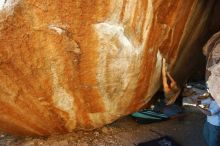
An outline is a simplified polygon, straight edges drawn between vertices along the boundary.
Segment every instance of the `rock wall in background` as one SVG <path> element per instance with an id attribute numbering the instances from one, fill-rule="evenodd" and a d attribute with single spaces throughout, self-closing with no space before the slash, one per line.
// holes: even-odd
<path id="1" fill-rule="evenodd" d="M 211 95 L 220 106 L 220 94 L 219 90 L 220 84 L 220 47 L 220 32 L 217 32 L 209 39 L 203 48 L 203 53 L 206 57 L 207 62 L 206 67 L 206 80 L 207 86 Z"/>
<path id="2" fill-rule="evenodd" d="M 202 56 L 202 43 L 201 39 L 205 34 L 215 1 L 199 0 L 115 0 L 7 0 L 0 3 L 0 129 L 12 133 L 23 135 L 46 135 L 66 133 L 76 129 L 90 129 L 97 128 L 114 121 L 123 116 L 136 111 L 148 103 L 161 85 L 161 76 L 162 58 L 166 59 L 171 73 L 179 83 L 183 83 L 197 65 Z"/>

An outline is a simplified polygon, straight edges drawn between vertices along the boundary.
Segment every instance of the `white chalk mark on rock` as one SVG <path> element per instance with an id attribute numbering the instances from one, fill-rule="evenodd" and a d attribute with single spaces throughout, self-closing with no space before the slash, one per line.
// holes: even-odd
<path id="1" fill-rule="evenodd" d="M 47 27 L 50 29 L 56 31 L 59 35 L 60 33 L 60 35 L 64 33 L 66 31 L 64 29 L 56 25 L 52 24 L 51 24 Z"/>

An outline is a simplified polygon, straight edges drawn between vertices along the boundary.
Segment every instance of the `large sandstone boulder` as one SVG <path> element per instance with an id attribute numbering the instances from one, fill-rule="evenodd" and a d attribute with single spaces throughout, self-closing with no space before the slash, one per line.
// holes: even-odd
<path id="1" fill-rule="evenodd" d="M 215 0 L 208 0 L 111 0 L 0 0 L 0 129 L 12 133 L 24 135 L 47 135 L 65 133 L 77 129 L 93 129 L 112 122 L 125 115 L 132 113 L 148 103 L 161 85 L 161 75 L 162 59 L 166 59 L 171 73 L 179 83 L 184 81 L 198 62 L 201 55 L 201 48 L 195 46 L 200 43 L 199 39 L 204 33 Z"/>

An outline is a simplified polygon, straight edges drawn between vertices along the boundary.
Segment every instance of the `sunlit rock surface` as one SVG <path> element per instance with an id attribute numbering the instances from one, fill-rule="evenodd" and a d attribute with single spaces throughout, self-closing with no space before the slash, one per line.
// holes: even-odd
<path id="1" fill-rule="evenodd" d="M 93 129 L 112 122 L 125 115 L 132 113 L 148 103 L 161 85 L 161 76 L 162 58 L 166 59 L 171 73 L 180 84 L 190 75 L 192 68 L 196 66 L 201 56 L 201 37 L 206 33 L 206 29 L 215 1 L 199 0 L 84 0 L 0 0 L 0 129 L 12 133 L 23 135 L 47 135 L 65 133 L 77 129 Z"/>
<path id="2" fill-rule="evenodd" d="M 203 52 L 207 59 L 206 72 L 206 80 L 207 86 L 209 90 L 210 93 L 217 103 L 220 105 L 220 68 L 220 32 L 219 32 L 215 34 L 209 39 L 209 40 L 203 48 Z"/>

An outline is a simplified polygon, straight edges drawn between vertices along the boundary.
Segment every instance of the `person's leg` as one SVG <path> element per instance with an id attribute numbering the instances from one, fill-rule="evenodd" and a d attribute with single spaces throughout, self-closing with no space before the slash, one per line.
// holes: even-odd
<path id="1" fill-rule="evenodd" d="M 209 144 L 209 126 L 207 120 L 204 124 L 203 133 L 204 138 L 207 144 Z"/>
<path id="2" fill-rule="evenodd" d="M 209 146 L 220 146 L 220 127 L 219 126 L 215 126 L 210 124 L 209 128 L 210 126 L 209 131 L 210 131 L 209 138 Z"/>

